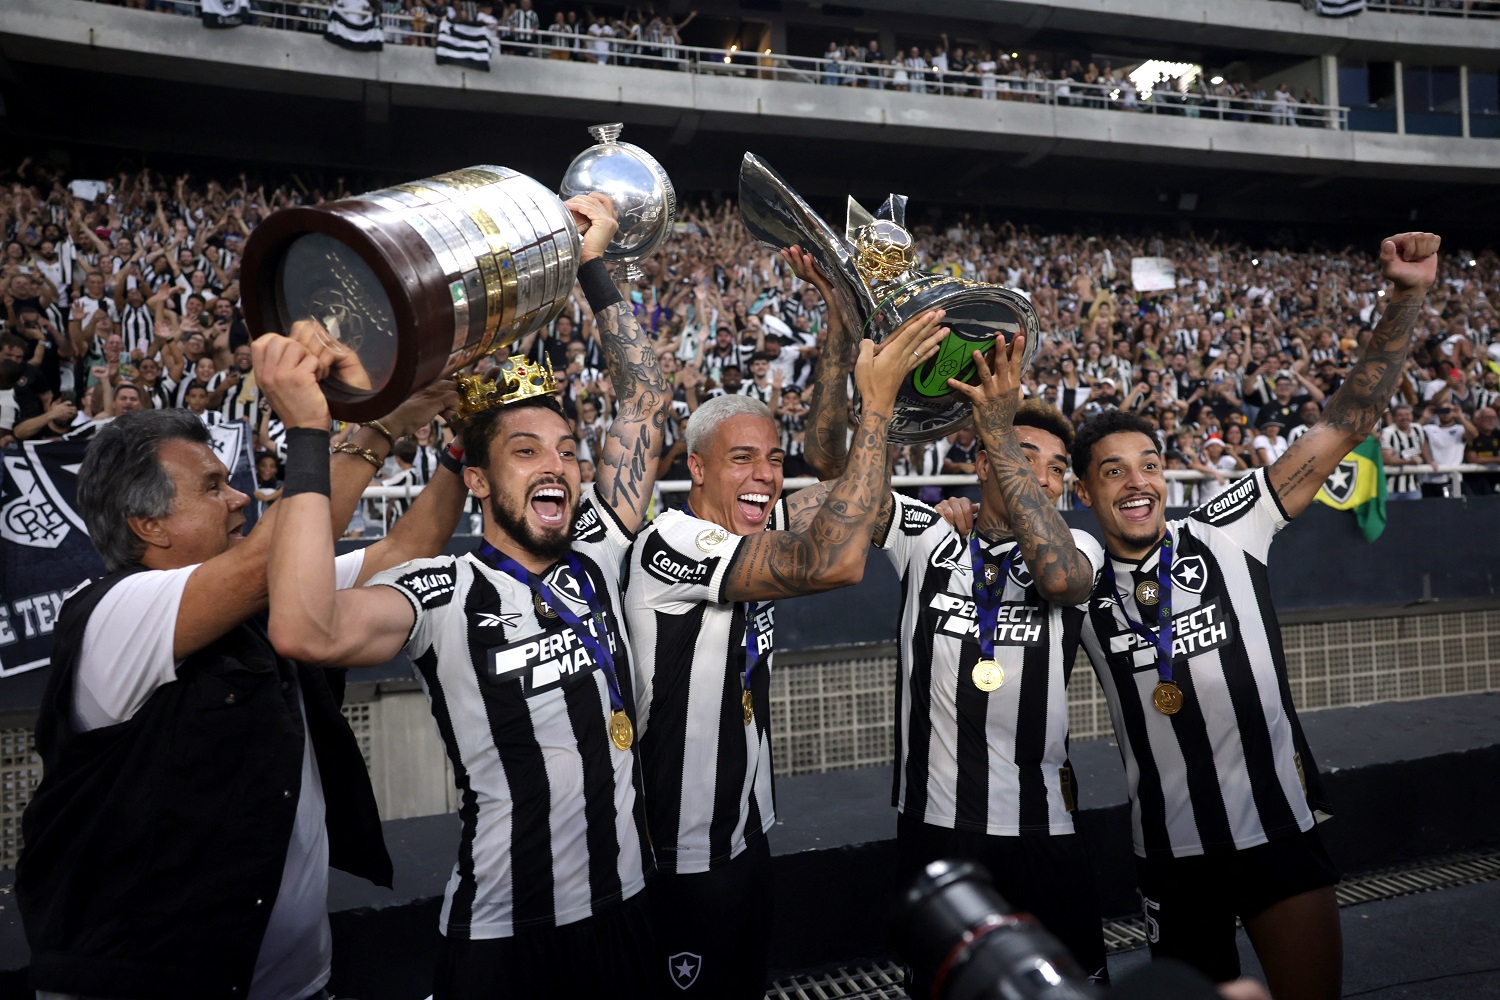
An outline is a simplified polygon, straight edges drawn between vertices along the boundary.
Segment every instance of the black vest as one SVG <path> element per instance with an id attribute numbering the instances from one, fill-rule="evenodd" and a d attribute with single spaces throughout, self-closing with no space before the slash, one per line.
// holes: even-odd
<path id="1" fill-rule="evenodd" d="M 31 951 L 33 988 L 46 991 L 126 998 L 245 998 L 258 953 L 281 880 L 300 790 L 305 732 L 292 683 L 299 684 L 324 790 L 331 865 L 389 888 L 392 876 L 373 793 L 357 743 L 340 712 L 343 673 L 304 668 L 276 655 L 257 616 L 182 661 L 174 681 L 157 688 L 131 720 L 81 733 L 71 723 L 75 677 L 87 620 L 105 593 L 141 567 L 108 575 L 67 600 L 59 618 L 51 666 L 35 735 L 45 775 L 22 819 L 24 842 L 16 873 L 16 897 Z"/>

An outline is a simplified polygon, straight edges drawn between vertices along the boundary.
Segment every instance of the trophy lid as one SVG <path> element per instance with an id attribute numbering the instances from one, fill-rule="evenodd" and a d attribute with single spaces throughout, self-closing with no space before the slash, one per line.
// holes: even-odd
<path id="1" fill-rule="evenodd" d="M 613 201 L 619 228 L 604 255 L 605 260 L 618 263 L 632 263 L 655 254 L 670 235 L 675 221 L 676 197 L 670 178 L 654 157 L 635 145 L 618 141 L 624 125 L 617 122 L 591 126 L 589 131 L 599 143 L 577 155 L 568 168 L 558 191 L 564 200 L 580 194 L 598 192 L 607 195 Z"/>

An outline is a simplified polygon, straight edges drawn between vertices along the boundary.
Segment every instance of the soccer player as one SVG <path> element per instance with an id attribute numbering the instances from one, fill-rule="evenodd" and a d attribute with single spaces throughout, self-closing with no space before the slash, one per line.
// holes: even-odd
<path id="1" fill-rule="evenodd" d="M 895 509 L 875 535 L 904 583 L 900 639 L 901 668 L 897 687 L 898 749 L 893 787 L 900 880 L 906 886 L 934 859 L 962 857 L 984 864 L 1009 904 L 1040 919 L 1096 981 L 1107 979 L 1100 907 L 1089 858 L 1071 820 L 1077 791 L 1069 764 L 1066 686 L 1077 654 L 1084 610 L 1104 555 L 1094 537 L 1068 527 L 1054 506 L 1063 491 L 1073 427 L 1057 410 L 1038 401 L 1020 402 L 1024 334 L 1009 347 L 997 339 L 995 370 L 976 352 L 978 386 L 949 382 L 972 401 L 980 447 L 975 461 L 982 499 L 974 532 L 956 529 L 925 504 L 895 494 Z M 925 983 L 911 993 L 925 996 Z"/>
<path id="2" fill-rule="evenodd" d="M 1380 268 L 1391 285 L 1386 310 L 1360 359 L 1315 424 L 1278 459 L 1178 521 L 1165 522 L 1163 460 L 1150 426 L 1129 413 L 1104 413 L 1080 428 L 1072 454 L 1079 498 L 1092 509 L 1105 536 L 1108 558 L 1088 606 L 1083 642 L 1106 694 L 1129 780 L 1135 848 L 1145 918 L 1153 954 L 1186 960 L 1219 982 L 1238 976 L 1235 918 L 1243 920 L 1276 1000 L 1331 999 L 1340 994 L 1342 948 L 1334 885 L 1339 877 L 1315 830 L 1315 811 L 1324 808 L 1317 767 L 1302 735 L 1289 694 L 1284 657 L 1265 564 L 1273 536 L 1304 510 L 1341 459 L 1368 435 L 1398 387 L 1427 291 L 1436 279 L 1438 236 L 1408 232 L 1382 242 Z"/>
<path id="3" fill-rule="evenodd" d="M 844 476 L 780 502 L 783 454 L 777 423 L 765 403 L 746 396 L 721 396 L 701 404 L 688 422 L 689 511 L 665 511 L 642 533 L 630 557 L 626 610 L 640 682 L 636 693 L 648 823 L 660 871 L 648 892 L 660 943 L 653 964 L 663 990 L 722 1000 L 763 996 L 770 939 L 771 879 L 767 832 L 775 820 L 768 706 L 775 600 L 852 584 L 861 579 L 872 528 L 889 493 L 885 437 L 900 383 L 931 355 L 947 329 L 938 326 L 942 313 L 932 310 L 908 322 L 877 351 L 867 342 L 854 371 L 865 405 Z"/>
<path id="4" fill-rule="evenodd" d="M 333 592 L 331 544 L 312 530 L 327 517 L 325 498 L 313 491 L 282 498 L 271 563 L 271 634 L 280 649 L 315 663 L 351 665 L 379 663 L 406 647 L 426 691 L 461 793 L 461 844 L 440 916 L 442 941 L 435 985 L 436 1000 L 558 996 L 648 997 L 655 994 L 652 934 L 642 890 L 653 863 L 641 801 L 635 744 L 633 672 L 619 585 L 627 550 L 644 519 L 662 443 L 663 409 L 670 392 L 650 343 L 605 270 L 602 254 L 617 227 L 611 205 L 599 195 L 568 200 L 583 238 L 579 281 L 598 322 L 620 407 L 601 449 L 593 492 L 582 493 L 574 430 L 550 392 L 525 392 L 532 371 L 517 371 L 508 403 L 476 414 L 464 422 L 465 482 L 485 506 L 484 542 L 466 557 L 417 560 L 377 576 L 365 590 Z M 320 393 L 309 391 L 297 413 L 278 410 L 289 427 L 326 427 Z"/>

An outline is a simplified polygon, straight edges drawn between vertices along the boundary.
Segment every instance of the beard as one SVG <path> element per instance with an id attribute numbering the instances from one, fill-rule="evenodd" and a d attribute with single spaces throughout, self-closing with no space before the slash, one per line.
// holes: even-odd
<path id="1" fill-rule="evenodd" d="M 526 519 L 526 502 L 524 497 L 514 502 L 511 496 L 502 498 L 497 490 L 488 497 L 488 509 L 493 523 L 534 556 L 554 561 L 561 558 L 571 547 L 577 508 L 576 501 L 570 505 L 563 525 L 555 529 L 538 529 Z"/>

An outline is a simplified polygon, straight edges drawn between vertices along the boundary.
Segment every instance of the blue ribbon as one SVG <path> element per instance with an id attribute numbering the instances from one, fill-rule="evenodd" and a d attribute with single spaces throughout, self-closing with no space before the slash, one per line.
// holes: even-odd
<path id="1" fill-rule="evenodd" d="M 746 603 L 745 624 L 745 643 L 746 653 L 745 660 L 746 666 L 743 676 L 743 689 L 747 692 L 751 690 L 751 680 L 753 672 L 758 662 L 758 644 L 759 634 L 756 624 L 756 620 L 758 613 L 758 602 L 750 601 Z"/>
<path id="2" fill-rule="evenodd" d="M 603 638 L 605 621 L 593 587 L 576 554 L 570 551 L 565 555 L 565 560 L 574 578 L 578 581 L 584 601 L 589 609 L 590 619 L 600 633 L 596 636 L 553 592 L 543 579 L 533 574 L 486 541 L 477 552 L 489 565 L 523 583 L 553 610 L 571 629 L 605 673 L 612 709 L 622 712 L 625 707 L 622 693 L 616 675 L 613 656 L 607 641 Z"/>
<path id="3" fill-rule="evenodd" d="M 1155 646 L 1157 653 L 1157 664 L 1160 680 L 1165 683 L 1173 683 L 1173 654 L 1172 649 L 1173 627 L 1171 613 L 1171 583 L 1170 570 L 1172 561 L 1173 541 L 1169 531 L 1162 540 L 1158 558 L 1159 610 L 1159 627 L 1154 635 L 1149 628 L 1131 619 L 1126 610 L 1125 595 L 1118 590 L 1112 557 L 1107 554 L 1104 563 L 1104 574 L 1109 586 L 1119 601 L 1121 613 L 1127 624 L 1136 635 Z"/>
<path id="4" fill-rule="evenodd" d="M 977 628 L 981 659 L 994 659 L 994 638 L 997 626 L 1000 601 L 1018 546 L 1011 549 L 1003 558 L 998 577 L 992 586 L 984 578 L 984 554 L 979 541 L 979 536 L 976 531 L 970 538 L 970 549 L 972 569 L 972 591 L 976 606 Z"/>

